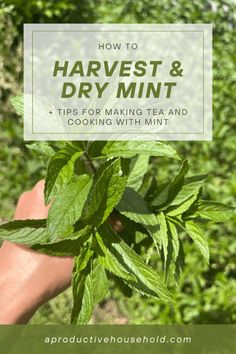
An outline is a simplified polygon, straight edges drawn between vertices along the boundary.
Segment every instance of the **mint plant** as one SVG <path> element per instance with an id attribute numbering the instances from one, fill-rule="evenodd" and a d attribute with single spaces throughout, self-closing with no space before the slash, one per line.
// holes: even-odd
<path id="1" fill-rule="evenodd" d="M 168 286 L 168 279 L 174 276 L 177 280 L 183 264 L 184 244 L 188 239 L 182 237 L 182 231 L 194 242 L 206 261 L 209 262 L 209 251 L 207 239 L 202 226 L 208 222 L 223 222 L 235 212 L 229 207 L 222 204 L 202 199 L 202 188 L 205 176 L 195 176 L 187 177 L 188 161 L 182 161 L 173 147 L 165 142 L 145 141 L 99 141 L 89 142 L 34 143 L 29 146 L 45 158 L 49 157 L 45 186 L 45 204 L 51 203 L 47 220 L 26 220 L 12 221 L 0 226 L 0 239 L 27 245 L 33 249 L 50 255 L 74 257 L 74 264 L 72 286 L 74 300 L 71 317 L 72 324 L 85 324 L 90 320 L 95 306 L 106 297 L 108 290 L 108 276 L 121 281 L 127 286 L 143 295 L 153 297 L 160 301 L 173 302 Z M 159 184 L 155 176 L 150 169 L 152 159 L 164 157 L 178 160 L 181 164 L 180 170 L 172 180 Z M 161 269 L 155 269 L 151 262 L 152 256 L 157 251 L 163 265 Z M 112 226 L 114 220 L 119 220 L 122 226 L 117 232 Z M 143 257 L 140 246 L 145 248 L 148 257 Z"/>

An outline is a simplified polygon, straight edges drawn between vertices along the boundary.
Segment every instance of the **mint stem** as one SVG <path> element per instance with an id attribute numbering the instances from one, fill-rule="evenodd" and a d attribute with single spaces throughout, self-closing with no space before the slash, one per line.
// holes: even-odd
<path id="1" fill-rule="evenodd" d="M 87 152 L 88 151 L 84 151 L 84 155 L 93 173 L 96 173 L 96 169 L 92 161 L 92 160 Z"/>

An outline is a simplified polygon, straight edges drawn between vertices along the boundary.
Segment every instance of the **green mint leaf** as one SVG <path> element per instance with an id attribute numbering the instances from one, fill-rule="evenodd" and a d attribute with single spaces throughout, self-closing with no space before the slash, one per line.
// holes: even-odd
<path id="1" fill-rule="evenodd" d="M 192 221 L 186 221 L 185 223 L 185 227 L 186 231 L 190 237 L 194 242 L 201 252 L 206 261 L 209 263 L 209 249 L 207 240 L 205 235 L 199 225 L 195 223 Z"/>
<path id="2" fill-rule="evenodd" d="M 22 95 L 20 96 L 16 96 L 11 99 L 11 102 L 18 115 L 22 117 L 23 119 L 24 113 L 24 100 Z"/>
<path id="3" fill-rule="evenodd" d="M 98 259 L 95 259 L 92 266 L 92 274 L 93 294 L 93 300 L 94 304 L 97 304 L 105 298 L 108 292 L 108 281 L 106 273 L 103 266 L 99 263 Z"/>
<path id="4" fill-rule="evenodd" d="M 46 244 L 42 244 L 40 239 L 37 241 L 40 243 L 36 243 L 31 246 L 33 250 L 53 256 L 58 256 L 62 257 L 71 256 L 77 256 L 80 252 L 81 249 L 91 237 L 91 232 L 88 231 L 87 233 L 81 233 L 79 237 L 77 233 L 77 239 L 67 239 L 62 241 Z"/>
<path id="5" fill-rule="evenodd" d="M 160 240 L 164 256 L 164 263 L 166 269 L 167 258 L 168 256 L 168 241 L 169 243 L 168 236 L 168 230 L 165 216 L 163 212 L 160 212 L 157 216 L 158 221 L 160 225 L 159 236 L 159 240 Z"/>
<path id="6" fill-rule="evenodd" d="M 176 196 L 181 189 L 184 183 L 184 178 L 188 171 L 188 162 L 189 161 L 185 160 L 182 165 L 178 173 L 173 180 L 169 184 L 165 184 L 163 188 L 160 191 L 152 202 L 152 205 L 158 207 L 162 207 L 171 203 L 171 202 Z"/>
<path id="7" fill-rule="evenodd" d="M 46 227 L 46 219 L 28 220 L 18 220 L 12 221 L 8 223 L 0 225 L 0 239 L 5 240 L 16 243 L 22 244 L 26 244 L 32 248 L 40 250 L 46 253 L 55 254 L 56 252 L 60 255 L 70 254 L 75 253 L 71 251 L 72 247 L 72 244 L 69 251 L 65 248 L 70 245 L 71 241 L 73 245 L 77 243 L 73 241 L 83 237 L 83 243 L 91 234 L 92 230 L 91 226 L 86 226 L 85 228 L 75 232 L 70 235 L 70 237 L 66 243 L 54 242 L 59 240 L 52 240 L 50 236 Z M 47 249 L 49 250 L 47 253 Z"/>
<path id="8" fill-rule="evenodd" d="M 16 243 L 21 243 L 30 246 L 37 242 L 47 243 L 49 239 L 49 235 L 46 228 L 46 220 L 44 219 L 42 220 L 17 220 L 1 225 L 0 226 L 0 239 L 10 241 Z"/>
<path id="9" fill-rule="evenodd" d="M 180 249 L 180 243 L 177 230 L 174 223 L 171 222 L 170 219 L 166 219 L 167 226 L 168 244 L 168 254 L 167 258 L 166 265 L 165 279 L 168 280 L 169 272 L 170 274 L 170 269 L 173 269 L 173 273 L 175 274 L 176 278 L 179 276 L 180 269 L 179 267 L 178 260 Z"/>
<path id="10" fill-rule="evenodd" d="M 73 231 L 73 226 L 76 221 L 78 221 L 81 215 L 91 187 L 92 183 L 92 179 L 87 175 L 82 175 L 76 177 L 65 187 L 61 193 L 52 204 L 51 208 L 50 206 L 47 222 L 48 228 L 48 232 L 52 240 L 58 240 L 69 236 Z"/>
<path id="11" fill-rule="evenodd" d="M 99 232 L 106 241 L 107 245 L 111 253 L 116 254 L 116 258 L 120 258 L 120 262 L 124 263 L 126 268 L 130 271 L 131 274 L 134 274 L 139 282 L 132 281 L 127 283 L 145 293 L 150 296 L 154 296 L 164 301 L 171 301 L 172 299 L 170 294 L 163 282 L 161 278 L 152 268 L 145 264 L 141 256 L 140 256 L 134 251 L 113 231 L 109 225 L 103 225 L 99 228 Z M 143 287 L 138 287 L 140 283 Z"/>
<path id="12" fill-rule="evenodd" d="M 157 156 L 155 157 L 164 156 L 171 157 L 176 159 L 180 159 L 180 158 L 175 150 L 172 146 L 168 144 L 163 142 L 149 141 L 108 141 L 102 149 L 101 152 L 101 156 L 116 157 L 120 157 L 129 158 L 138 155 Z"/>
<path id="13" fill-rule="evenodd" d="M 156 194 L 157 186 L 157 182 L 155 176 L 154 176 L 150 174 L 145 174 L 143 178 L 142 184 L 138 191 L 138 192 L 143 198 L 147 197 L 149 199 L 147 200 L 152 200 L 154 195 Z"/>
<path id="14" fill-rule="evenodd" d="M 184 265 L 185 261 L 185 255 L 184 250 L 183 243 L 179 238 L 179 250 L 175 265 L 175 277 L 178 282 L 178 280 L 180 275 L 183 270 Z"/>
<path id="15" fill-rule="evenodd" d="M 91 155 L 91 158 L 95 158 L 101 156 L 102 152 L 102 150 L 105 146 L 107 142 L 105 141 L 94 141 L 90 143 L 89 143 L 87 147 L 87 150 L 90 157 Z"/>
<path id="16" fill-rule="evenodd" d="M 143 181 L 143 177 L 148 170 L 149 162 L 149 156 L 140 155 L 136 157 L 131 161 L 130 173 L 129 174 L 127 186 L 131 188 L 136 191 L 138 191 L 141 186 Z"/>
<path id="17" fill-rule="evenodd" d="M 173 250 L 173 260 L 176 261 L 178 257 L 180 249 L 180 242 L 178 234 L 176 227 L 174 223 L 167 219 L 167 222 L 168 228 L 171 234 L 171 238 Z"/>
<path id="18" fill-rule="evenodd" d="M 172 260 L 172 255 L 174 246 L 173 245 L 172 235 L 164 213 L 162 212 L 161 212 L 156 216 L 157 218 L 158 225 L 152 226 L 146 226 L 146 228 L 150 235 L 152 237 L 155 244 L 157 243 L 159 248 L 162 250 L 163 254 L 163 261 L 165 272 L 165 277 L 167 278 L 168 273 Z"/>
<path id="19" fill-rule="evenodd" d="M 170 216 L 177 216 L 182 214 L 189 210 L 189 209 L 197 199 L 198 197 L 198 192 L 191 196 L 181 204 L 178 206 L 173 208 L 172 207 L 170 211 L 167 210 L 167 215 Z"/>
<path id="20" fill-rule="evenodd" d="M 94 307 L 93 298 L 92 273 L 92 261 L 93 251 L 87 247 L 81 250 L 81 254 L 75 258 L 74 262 L 74 266 L 72 279 L 73 301 L 74 299 L 71 317 L 71 324 L 86 324 L 89 320 L 91 318 Z"/>
<path id="21" fill-rule="evenodd" d="M 127 176 L 123 173 L 120 159 L 115 159 L 114 161 L 108 162 L 102 166 L 99 171 L 95 174 L 94 178 L 94 182 L 90 191 L 83 213 L 82 219 L 87 221 L 96 226 L 104 222 L 107 218 L 113 209 L 119 201 L 122 195 L 126 185 L 127 181 Z"/>
<path id="22" fill-rule="evenodd" d="M 213 221 L 217 223 L 220 222 L 224 222 L 230 219 L 234 216 L 235 216 L 235 209 L 231 207 L 229 207 L 223 204 L 214 202 L 202 200 L 198 202 L 197 206 L 197 210 L 194 215 L 199 216 L 199 217 Z"/>
<path id="23" fill-rule="evenodd" d="M 137 192 L 132 189 L 128 187 L 129 188 L 126 188 L 120 201 L 116 208 L 118 211 L 130 219 L 136 222 L 136 223 L 140 223 L 146 225 L 154 225 L 158 224 L 156 216 L 149 211 L 147 204 L 143 199 Z"/>
<path id="24" fill-rule="evenodd" d="M 173 200 L 169 205 L 170 206 L 179 205 L 181 204 L 192 196 L 198 194 L 203 185 L 204 182 L 206 178 L 206 175 L 200 175 L 198 176 L 197 176 L 186 178 L 185 179 L 183 186 L 179 192 Z"/>
<path id="25" fill-rule="evenodd" d="M 111 273 L 120 278 L 127 280 L 135 280 L 135 276 L 130 274 L 111 252 L 111 251 L 104 241 L 103 237 L 98 233 L 96 233 L 96 237 L 97 243 L 96 251 L 98 258 L 99 263 L 107 270 Z"/>
<path id="26" fill-rule="evenodd" d="M 78 149 L 72 145 L 68 144 L 63 148 L 61 149 L 50 159 L 48 167 L 46 179 L 45 184 L 45 200 L 47 204 L 61 191 L 72 177 L 74 173 L 74 164 L 77 159 L 83 154 L 83 151 L 78 151 Z"/>
<path id="27" fill-rule="evenodd" d="M 40 158 L 46 163 L 50 157 L 51 159 L 55 153 L 55 151 L 48 143 L 44 142 L 34 142 L 36 143 L 26 144 L 27 148 L 31 150 Z"/>

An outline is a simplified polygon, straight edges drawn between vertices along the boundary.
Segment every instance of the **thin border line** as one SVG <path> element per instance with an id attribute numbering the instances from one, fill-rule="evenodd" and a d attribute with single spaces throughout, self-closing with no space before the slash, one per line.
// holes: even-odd
<path id="1" fill-rule="evenodd" d="M 99 32 L 120 32 L 127 33 L 134 32 L 132 33 L 139 32 L 169 32 L 169 33 L 173 32 L 177 32 L 202 33 L 203 35 L 203 131 L 201 132 L 193 132 L 189 133 L 189 132 L 185 133 L 183 132 L 175 133 L 171 132 L 165 133 L 154 133 L 157 134 L 167 135 L 171 134 L 175 135 L 182 134 L 197 134 L 195 135 L 204 134 L 205 130 L 204 103 L 204 61 L 205 57 L 204 48 L 204 31 L 199 31 L 185 30 L 179 31 L 181 30 L 137 30 L 133 31 L 113 30 L 100 30 Z M 87 135 L 91 133 L 73 132 L 62 132 L 58 133 L 54 132 L 34 132 L 33 128 L 33 121 L 34 123 L 33 114 L 33 96 L 34 98 L 33 89 L 33 61 L 34 63 L 33 57 L 34 59 L 33 50 L 33 34 L 39 32 L 62 32 L 60 33 L 68 32 L 72 33 L 72 32 L 76 33 L 77 32 L 85 32 L 90 33 L 97 32 L 99 31 L 97 30 L 89 30 L 91 31 L 85 30 L 50 30 L 35 30 L 37 31 L 32 30 L 32 131 L 32 135 L 45 134 L 54 134 L 59 135 L 63 134 Z M 123 132 L 121 133 L 112 133 L 107 132 L 105 133 L 93 133 L 93 135 L 101 135 L 114 134 L 112 135 L 124 134 Z M 138 134 L 137 130 L 136 132 L 130 132 L 127 134 Z M 145 133 L 145 135 L 153 135 L 153 133 Z"/>
<path id="2" fill-rule="evenodd" d="M 135 33 L 136 32 L 190 32 L 194 33 L 201 32 L 205 32 L 200 30 L 196 31 L 188 30 L 181 30 L 183 31 L 177 30 L 171 30 L 173 31 L 167 30 L 139 30 L 133 31 L 115 30 L 79 30 L 73 30 L 75 31 L 69 30 L 63 30 L 65 31 L 59 30 L 37 30 L 32 32 L 36 32 L 72 32 L 97 32 L 125 32 L 123 33 L 131 32 Z"/>
<path id="3" fill-rule="evenodd" d="M 203 30 L 203 135 L 205 132 L 205 96 L 204 98 L 205 94 L 205 72 L 204 74 L 205 68 L 205 47 L 204 34 L 205 34 Z"/>
<path id="4" fill-rule="evenodd" d="M 34 86 L 33 77 L 33 73 L 34 69 L 33 71 L 34 59 L 33 44 L 33 39 L 34 31 L 32 31 L 32 125 L 31 123 L 32 134 L 38 134 L 33 132 L 35 130 L 33 129 L 34 127 L 33 110 L 34 112 L 33 108 L 33 101 L 34 103 L 33 96 L 34 98 L 33 90 Z"/>

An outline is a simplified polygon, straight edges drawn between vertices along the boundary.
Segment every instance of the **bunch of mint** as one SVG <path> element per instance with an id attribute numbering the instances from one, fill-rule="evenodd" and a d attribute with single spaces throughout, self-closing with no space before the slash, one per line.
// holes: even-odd
<path id="1" fill-rule="evenodd" d="M 183 265 L 183 237 L 179 234 L 184 231 L 199 249 L 206 261 L 209 262 L 209 251 L 207 239 L 201 225 L 209 222 L 222 222 L 231 216 L 234 211 L 225 205 L 201 199 L 203 183 L 206 175 L 186 177 L 188 170 L 188 161 L 182 161 L 172 146 L 164 142 L 146 141 L 99 141 L 95 142 L 69 142 L 53 144 L 35 143 L 30 145 L 31 149 L 37 150 L 40 155 L 49 157 L 45 187 L 45 204 L 51 203 L 47 220 L 17 220 L 0 226 L 0 239 L 27 245 L 33 249 L 50 255 L 74 257 L 74 266 L 72 284 L 74 302 L 70 322 L 82 324 L 87 323 L 91 318 L 95 305 L 105 298 L 108 291 L 108 275 L 117 278 L 127 286 L 146 296 L 153 297 L 160 301 L 172 301 L 172 296 L 167 288 L 168 278 L 173 275 L 177 279 Z M 180 171 L 172 180 L 159 184 L 155 175 L 150 172 L 150 160 L 164 156 L 181 161 Z M 151 264 L 152 252 L 158 253 L 163 265 L 162 269 L 154 269 Z M 144 260 L 140 245 L 148 251 L 151 249 L 149 260 Z M 114 220 L 119 220 L 121 227 L 115 232 Z"/>

